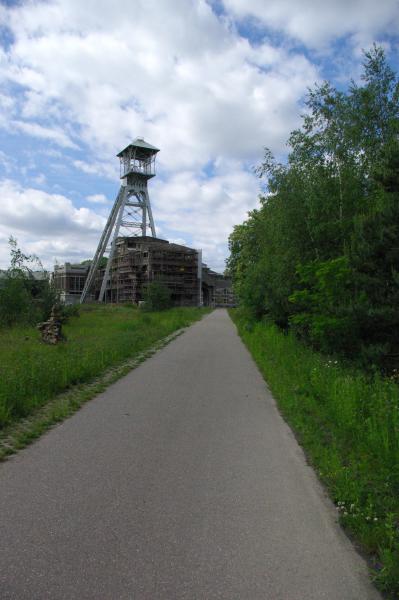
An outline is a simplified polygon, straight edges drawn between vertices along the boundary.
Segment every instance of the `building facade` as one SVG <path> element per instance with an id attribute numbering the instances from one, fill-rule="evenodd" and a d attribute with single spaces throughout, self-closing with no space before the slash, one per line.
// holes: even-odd
<path id="1" fill-rule="evenodd" d="M 193 249 L 157 238 L 147 236 L 135 237 L 117 238 L 115 252 L 110 267 L 104 301 L 120 303 L 129 302 L 137 303 L 143 300 L 146 286 L 153 282 L 161 283 L 170 290 L 172 303 L 176 306 L 198 306 L 199 299 L 200 282 L 198 276 L 198 252 Z M 99 283 L 103 277 L 104 272 L 100 271 L 94 287 L 96 297 L 99 290 Z"/>
<path id="2" fill-rule="evenodd" d="M 67 305 L 79 303 L 81 295 L 86 279 L 89 268 L 89 265 L 76 265 L 68 262 L 62 265 L 55 265 L 53 273 L 53 284 L 60 296 L 60 300 L 62 303 Z"/>
<path id="3" fill-rule="evenodd" d="M 233 291 L 231 278 L 212 270 L 206 265 L 202 264 L 202 288 L 203 304 L 207 306 L 218 307 L 225 307 L 227 308 L 236 306 L 236 300 Z"/>
<path id="4" fill-rule="evenodd" d="M 173 306 L 195 306 L 230 307 L 235 306 L 235 298 L 232 290 L 231 279 L 210 269 L 201 262 L 201 252 L 191 248 L 149 236 L 135 237 L 120 237 L 116 239 L 115 249 L 108 271 L 103 301 L 110 303 L 138 303 L 144 299 L 146 286 L 153 282 L 161 283 L 170 290 Z M 55 266 L 53 276 L 54 285 L 59 292 L 61 301 L 66 304 L 73 304 L 79 302 L 86 280 L 90 265 L 75 265 L 66 262 L 65 265 Z M 106 263 L 96 271 L 91 291 L 87 298 L 88 301 L 98 301 L 106 270 Z"/>

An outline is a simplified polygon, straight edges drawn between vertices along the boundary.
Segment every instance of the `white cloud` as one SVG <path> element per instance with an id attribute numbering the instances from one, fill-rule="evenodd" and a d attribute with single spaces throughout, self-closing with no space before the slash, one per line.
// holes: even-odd
<path id="1" fill-rule="evenodd" d="M 110 203 L 104 194 L 94 194 L 86 197 L 86 199 L 89 203 L 98 204 L 104 205 Z"/>
<path id="2" fill-rule="evenodd" d="M 6 15 L 15 40 L 1 62 L 0 77 L 23 88 L 14 122 L 19 131 L 49 140 L 61 147 L 73 149 L 76 139 L 88 147 L 87 158 L 75 156 L 70 164 L 87 174 L 117 181 L 118 172 L 115 155 L 131 138 L 141 135 L 162 149 L 159 158 L 160 180 L 155 183 L 154 217 L 164 236 L 191 240 L 198 246 L 207 246 L 208 262 L 224 263 L 220 256 L 226 253 L 226 239 L 233 225 L 243 219 L 256 202 L 257 186 L 255 178 L 245 170 L 245 165 L 260 160 L 264 144 L 281 153 L 289 131 L 298 124 L 298 100 L 318 76 L 317 70 L 304 55 L 290 53 L 265 42 L 256 46 L 238 35 L 228 20 L 218 18 L 205 0 L 164 0 L 120 0 L 112 4 L 105 0 L 55 0 L 48 2 L 26 3 L 8 10 Z M 215 164 L 216 174 L 206 178 L 203 168 L 210 163 Z M 48 218 L 43 220 L 42 236 L 49 225 Z M 42 248 L 46 255 L 52 252 L 47 242 Z M 99 188 L 88 202 L 102 194 Z M 74 213 L 74 224 L 82 213 Z"/>
<path id="3" fill-rule="evenodd" d="M 297 102 L 306 89 L 317 77 L 317 71 L 304 56 L 295 56 L 267 45 L 255 47 L 235 34 L 224 21 L 219 20 L 205 1 L 175 0 L 173 11 L 169 1 L 126 2 L 119 0 L 116 7 L 105 1 L 83 3 L 78 0 L 59 0 L 55 2 L 27 4 L 9 11 L 9 22 L 16 39 L 4 71 L 9 78 L 27 89 L 22 109 L 25 118 L 37 119 L 44 114 L 59 127 L 60 121 L 74 125 L 81 137 L 100 158 L 107 159 L 133 137 L 141 133 L 161 148 L 160 164 L 167 169 L 200 167 L 205 162 L 222 154 L 232 158 L 254 158 L 266 142 L 279 151 L 291 127 L 297 123 Z M 65 144 L 56 128 L 53 140 Z"/>
<path id="4" fill-rule="evenodd" d="M 186 246 L 187 244 L 187 240 L 183 238 L 170 238 L 169 241 L 170 243 L 174 243 L 174 244 Z"/>
<path id="5" fill-rule="evenodd" d="M 9 131 L 18 130 L 31 136 L 40 138 L 50 140 L 63 147 L 68 148 L 78 148 L 63 131 L 53 127 L 45 127 L 37 123 L 27 122 L 16 120 L 10 122 Z"/>
<path id="6" fill-rule="evenodd" d="M 74 167 L 82 171 L 87 174 L 92 175 L 96 175 L 101 177 L 105 177 L 112 180 L 116 180 L 119 173 L 116 168 L 115 161 L 104 162 L 96 161 L 92 162 L 88 162 L 80 160 L 74 160 L 73 163 Z"/>
<path id="7" fill-rule="evenodd" d="M 9 96 L 5 94 L 0 93 L 0 109 L 6 110 L 10 110 L 14 107 L 15 101 Z"/>
<path id="8" fill-rule="evenodd" d="M 39 174 L 32 178 L 32 182 L 36 184 L 37 185 L 43 185 L 47 183 L 46 177 L 43 173 L 39 173 Z"/>
<path id="9" fill-rule="evenodd" d="M 7 180 L 0 183 L 0 196 L 2 200 L 0 204 L 0 254 L 2 258 L 0 268 L 8 266 L 8 254 L 7 241 L 10 236 L 16 237 L 21 245 L 26 251 L 36 253 L 49 269 L 57 257 L 63 260 L 82 258 L 87 258 L 93 255 L 101 231 L 105 224 L 105 219 L 87 208 L 76 208 L 71 201 L 63 195 L 47 193 L 41 190 L 30 188 L 25 189 L 15 181 Z"/>
<path id="10" fill-rule="evenodd" d="M 267 27 L 320 49 L 337 36 L 350 34 L 354 48 L 379 32 L 398 27 L 397 0 L 376 4 L 370 0 L 339 0 L 332 2 L 313 0 L 223 0 L 229 14 L 219 18 L 206 0 L 86 0 L 41 0 L 0 8 L 0 19 L 10 27 L 14 42 L 5 50 L 0 49 L 0 126 L 9 130 L 11 126 L 28 139 L 32 136 L 44 142 L 37 168 L 54 186 L 54 180 L 67 181 L 70 168 L 98 178 L 98 186 L 87 199 L 96 212 L 74 206 L 65 196 L 13 187 L 8 196 L 23 202 L 24 210 L 16 215 L 9 206 L 0 236 L 15 227 L 35 251 L 62 259 L 94 250 L 105 212 L 104 179 L 118 182 L 119 172 L 115 154 L 139 134 L 161 149 L 158 160 L 159 176 L 149 184 L 157 229 L 164 237 L 186 240 L 204 249 L 204 259 L 212 266 L 223 266 L 227 238 L 234 224 L 241 222 L 257 203 L 258 183 L 247 168 L 261 160 L 264 146 L 271 147 L 275 153 L 284 153 L 288 133 L 299 124 L 301 101 L 307 89 L 320 77 L 318 67 L 303 53 L 293 50 L 285 37 L 278 46 L 267 38 Z M 234 18 L 252 18 L 258 33 L 256 43 L 238 34 Z M 54 145 L 68 150 L 68 156 L 57 154 L 43 166 L 43 152 L 54 153 Z"/>
<path id="11" fill-rule="evenodd" d="M 4 169 L 7 174 L 9 174 L 15 167 L 15 163 L 14 159 L 1 150 L 0 151 L 0 164 Z"/>
<path id="12" fill-rule="evenodd" d="M 262 24 L 298 40 L 313 48 L 320 48 L 331 42 L 334 38 L 347 35 L 354 35 L 369 43 L 377 36 L 384 33 L 399 34 L 399 13 L 397 0 L 386 0 L 379 2 L 371 0 L 239 0 L 223 0 L 224 6 L 230 13 L 239 18 L 252 17 Z"/>
<path id="13" fill-rule="evenodd" d="M 195 172 L 185 172 L 174 175 L 164 184 L 154 184 L 154 190 L 150 193 L 154 210 L 156 229 L 160 225 L 163 230 L 174 231 L 174 238 L 190 239 L 194 247 L 203 249 L 204 260 L 216 268 L 224 270 L 224 260 L 226 256 L 227 240 L 234 226 L 240 223 L 247 217 L 247 212 L 257 206 L 258 182 L 251 174 L 241 169 L 238 163 L 230 164 L 223 162 L 217 166 L 216 174 L 210 179 L 198 179 Z"/>

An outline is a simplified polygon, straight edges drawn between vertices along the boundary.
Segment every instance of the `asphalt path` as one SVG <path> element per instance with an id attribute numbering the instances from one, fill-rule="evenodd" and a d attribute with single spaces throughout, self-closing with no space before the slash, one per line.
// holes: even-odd
<path id="1" fill-rule="evenodd" d="M 323 491 L 288 426 L 284 423 L 262 378 L 225 311 L 217 310 L 187 331 L 28 448 L 0 465 L 0 600 L 215 600 L 375 600 L 381 597 L 369 583 L 366 566 L 338 526 L 336 512 Z"/>

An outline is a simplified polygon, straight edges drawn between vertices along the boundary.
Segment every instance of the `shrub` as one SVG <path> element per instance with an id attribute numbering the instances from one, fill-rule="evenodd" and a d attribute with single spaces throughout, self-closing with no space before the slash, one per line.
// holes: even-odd
<path id="1" fill-rule="evenodd" d="M 38 258 L 33 255 L 25 255 L 17 246 L 17 241 L 11 237 L 9 241 L 11 258 L 9 269 L 5 272 L 5 277 L 0 280 L 0 326 L 8 327 L 14 324 L 34 324 L 48 318 L 52 307 L 58 301 L 58 295 L 52 285 Z M 38 280 L 34 276 L 31 266 L 42 272 L 43 276 Z"/>
<path id="2" fill-rule="evenodd" d="M 158 311 L 167 309 L 172 306 L 171 293 L 169 289 L 163 284 L 158 282 L 153 282 L 147 285 L 144 295 L 144 300 L 145 302 L 144 309 L 150 311 Z"/>

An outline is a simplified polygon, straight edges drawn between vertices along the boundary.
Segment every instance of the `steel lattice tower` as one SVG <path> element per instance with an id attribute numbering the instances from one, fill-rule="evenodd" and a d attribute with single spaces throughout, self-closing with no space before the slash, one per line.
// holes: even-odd
<path id="1" fill-rule="evenodd" d="M 101 237 L 89 271 L 81 297 L 80 302 L 84 302 L 93 284 L 101 259 L 104 255 L 111 240 L 108 259 L 98 299 L 99 302 L 103 301 L 108 283 L 111 265 L 115 250 L 117 237 L 123 237 L 146 236 L 148 227 L 153 237 L 156 237 L 155 228 L 147 186 L 147 181 L 155 175 L 155 157 L 160 150 L 138 137 L 117 155 L 120 160 L 120 175 L 122 182 L 120 189 Z"/>

